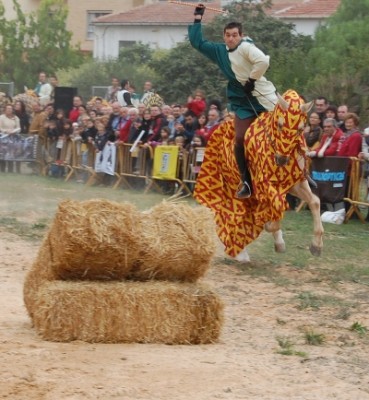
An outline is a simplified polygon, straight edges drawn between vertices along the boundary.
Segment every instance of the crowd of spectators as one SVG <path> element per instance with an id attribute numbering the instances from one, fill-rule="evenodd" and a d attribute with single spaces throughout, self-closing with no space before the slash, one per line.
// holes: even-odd
<path id="1" fill-rule="evenodd" d="M 122 143 L 134 143 L 139 137 L 139 144 L 154 147 L 161 145 L 177 145 L 189 151 L 195 147 L 204 147 L 214 131 L 227 114 L 218 99 L 207 100 L 204 91 L 198 90 L 189 95 L 186 104 L 164 104 L 163 99 L 156 94 L 150 81 L 145 82 L 141 95 L 137 95 L 128 79 L 120 81 L 114 76 L 104 97 L 95 97 L 86 101 L 76 94 L 73 99 L 73 108 L 66 113 L 64 109 L 56 109 L 54 103 L 54 92 L 58 79 L 54 76 L 48 78 L 43 71 L 39 76 L 39 81 L 34 90 L 39 100 L 32 105 L 32 112 L 27 111 L 25 104 L 19 100 L 6 106 L 0 116 L 0 133 L 5 134 L 13 133 L 36 134 L 49 146 L 47 156 L 51 159 L 58 160 L 64 141 L 77 139 L 81 140 L 83 153 L 86 159 L 86 145 L 92 143 L 96 152 L 102 151 L 107 142 Z M 344 104 L 338 105 L 331 104 L 325 97 L 318 97 L 308 118 L 304 133 L 308 150 L 306 155 L 311 158 L 336 156 L 356 157 L 369 161 L 369 128 L 361 131 L 359 117 Z M 0 172 L 19 172 L 19 165 L 15 162 L 16 170 L 12 162 L 0 160 Z"/>
<path id="2" fill-rule="evenodd" d="M 146 144 L 154 147 L 162 144 L 171 145 L 182 142 L 185 149 L 189 149 L 194 146 L 205 146 L 211 135 L 224 117 L 219 100 L 215 100 L 208 103 L 202 91 L 196 90 L 194 94 L 189 96 L 186 104 L 176 104 L 166 105 L 153 103 L 150 97 L 158 98 L 153 89 L 151 82 L 146 82 L 141 96 L 137 96 L 133 91 L 129 80 L 124 80 L 118 86 L 118 78 L 113 78 L 105 97 L 95 97 L 85 102 L 79 95 L 74 96 L 72 109 L 67 114 L 63 108 L 56 109 L 52 100 L 43 104 L 46 95 L 51 99 L 51 85 L 45 80 L 45 73 L 40 73 L 40 80 L 35 89 L 39 94 L 39 101 L 33 104 L 31 113 L 27 113 L 25 105 L 22 101 L 18 101 L 13 105 L 8 105 L 0 119 L 0 132 L 9 133 L 38 134 L 44 141 L 49 143 L 49 156 L 57 160 L 63 142 L 79 136 L 83 144 L 94 143 L 97 152 L 102 150 L 107 142 L 113 142 L 134 143 L 140 135 L 139 144 Z M 43 90 L 43 86 L 47 86 L 47 90 Z M 1 171 L 5 171 L 2 164 Z"/>
<path id="3" fill-rule="evenodd" d="M 315 99 L 314 109 L 310 112 L 307 124 L 304 131 L 306 143 L 308 149 L 307 154 L 311 159 L 329 157 L 353 157 L 369 161 L 369 128 L 360 130 L 360 120 L 357 114 L 350 111 L 346 104 L 336 105 L 330 103 L 325 97 L 322 96 Z M 369 211 L 366 219 L 369 221 Z M 339 203 L 338 207 L 342 207 L 342 203 Z M 367 200 L 369 201 L 369 195 Z"/>

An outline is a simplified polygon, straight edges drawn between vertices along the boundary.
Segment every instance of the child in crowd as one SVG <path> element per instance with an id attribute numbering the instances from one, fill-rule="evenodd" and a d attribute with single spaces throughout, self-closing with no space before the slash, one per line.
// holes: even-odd
<path id="1" fill-rule="evenodd" d="M 188 97 L 187 108 L 188 111 L 192 111 L 195 115 L 197 117 L 201 115 L 206 109 L 206 105 L 205 96 L 203 91 L 199 89 L 195 91 L 194 97 L 190 96 Z"/>

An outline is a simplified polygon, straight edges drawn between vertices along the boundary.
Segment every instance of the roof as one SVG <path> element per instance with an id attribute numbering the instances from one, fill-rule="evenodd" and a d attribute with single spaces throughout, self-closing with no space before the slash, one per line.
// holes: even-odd
<path id="1" fill-rule="evenodd" d="M 94 23 L 98 25 L 108 24 L 111 25 L 164 25 L 187 25 L 194 20 L 193 12 L 197 4 L 195 3 L 190 6 L 181 5 L 167 2 L 160 2 L 148 5 L 136 7 L 128 11 L 116 14 L 110 14 L 96 19 Z M 207 9 L 203 17 L 204 22 L 210 22 L 215 16 L 220 14 L 214 11 Z M 204 2 L 205 6 L 221 9 L 220 1 L 208 2 L 210 3 Z"/>
<path id="2" fill-rule="evenodd" d="M 167 2 L 161 2 L 137 7 L 125 12 L 103 16 L 95 20 L 95 25 L 183 25 L 187 25 L 193 21 L 193 13 L 196 3 L 190 6 Z M 273 17 L 285 19 L 306 19 L 327 18 L 335 12 L 340 4 L 340 0 L 276 0 L 272 7 L 267 13 Z M 203 22 L 209 22 L 216 16 L 221 14 L 209 9 L 204 13 Z M 204 2 L 205 6 L 221 9 L 220 0 L 213 0 L 215 1 Z"/>
<path id="3" fill-rule="evenodd" d="M 297 3 L 291 1 L 279 2 L 273 6 L 269 13 L 272 17 L 273 16 L 277 18 L 290 19 L 307 18 L 305 19 L 320 18 L 327 18 L 333 14 L 337 9 L 340 4 L 340 0 L 305 0 Z"/>

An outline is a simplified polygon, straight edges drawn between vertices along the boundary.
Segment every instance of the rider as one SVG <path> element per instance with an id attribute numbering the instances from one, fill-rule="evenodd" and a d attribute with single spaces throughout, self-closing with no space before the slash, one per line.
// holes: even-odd
<path id="1" fill-rule="evenodd" d="M 252 184 L 244 147 L 244 135 L 251 124 L 261 112 L 273 110 L 277 101 L 276 90 L 273 84 L 263 76 L 269 66 L 269 57 L 256 47 L 251 39 L 242 35 L 242 25 L 237 22 L 228 23 L 224 28 L 223 35 L 224 43 L 216 43 L 205 40 L 202 35 L 201 21 L 206 7 L 202 4 L 197 4 L 194 13 L 194 23 L 188 27 L 189 39 L 192 46 L 219 66 L 221 70 L 228 79 L 227 94 L 230 105 L 230 111 L 235 112 L 235 140 L 234 153 L 242 181 L 242 186 L 237 194 L 237 198 L 249 198 L 252 193 Z"/>

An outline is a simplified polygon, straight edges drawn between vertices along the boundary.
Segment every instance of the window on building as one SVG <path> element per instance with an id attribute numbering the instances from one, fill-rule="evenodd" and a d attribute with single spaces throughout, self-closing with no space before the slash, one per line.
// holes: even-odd
<path id="1" fill-rule="evenodd" d="M 106 10 L 107 11 L 87 11 L 87 39 L 89 40 L 93 40 L 94 38 L 94 27 L 93 23 L 95 20 L 95 19 L 112 13 L 111 9 L 110 11 Z"/>
<path id="2" fill-rule="evenodd" d="M 119 41 L 119 50 L 131 47 L 132 46 L 136 43 L 136 41 L 132 41 L 129 40 L 125 41 Z"/>

